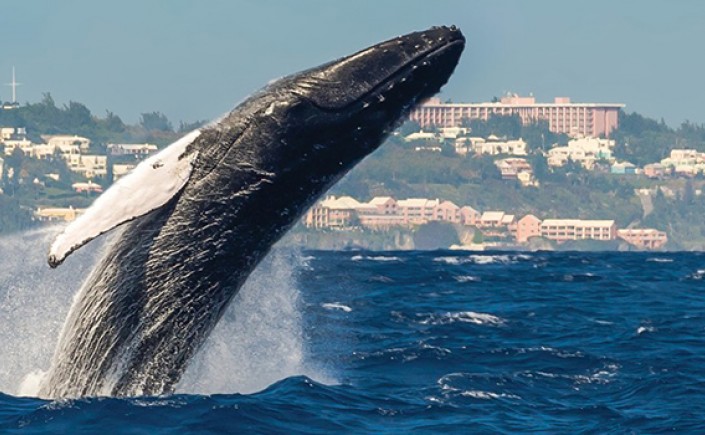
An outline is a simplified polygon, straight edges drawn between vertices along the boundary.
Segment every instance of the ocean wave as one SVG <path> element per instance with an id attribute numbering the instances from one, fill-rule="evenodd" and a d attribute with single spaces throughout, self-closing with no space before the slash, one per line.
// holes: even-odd
<path id="1" fill-rule="evenodd" d="M 687 276 L 686 279 L 695 280 L 700 281 L 698 280 L 702 280 L 705 275 L 705 269 L 698 269 L 693 273 Z"/>
<path id="2" fill-rule="evenodd" d="M 601 276 L 591 272 L 587 272 L 581 274 L 577 273 L 573 273 L 565 274 L 560 277 L 560 280 L 566 282 L 577 282 L 594 281 L 598 281 L 603 279 Z"/>
<path id="3" fill-rule="evenodd" d="M 479 265 L 498 264 L 511 264 L 523 261 L 529 261 L 534 259 L 533 256 L 526 254 L 515 254 L 513 255 L 503 254 L 485 255 L 479 254 L 474 254 L 467 256 L 448 256 L 434 257 L 433 262 L 444 263 L 450 265 L 454 265 L 475 264 Z"/>
<path id="4" fill-rule="evenodd" d="M 580 351 L 570 351 L 562 349 L 559 349 L 547 346 L 534 346 L 536 347 L 516 348 L 503 348 L 490 350 L 490 353 L 497 354 L 502 354 L 506 356 L 520 355 L 534 353 L 545 353 L 560 358 L 583 358 L 587 355 Z"/>
<path id="5" fill-rule="evenodd" d="M 600 325 L 606 325 L 604 326 L 614 325 L 614 322 L 609 321 L 605 320 L 597 319 L 590 319 L 591 321 Z"/>
<path id="6" fill-rule="evenodd" d="M 299 268 L 310 271 L 315 269 L 312 267 L 311 263 L 312 261 L 316 259 L 316 257 L 312 255 L 308 255 L 306 256 L 302 256 L 298 259 L 299 261 Z"/>
<path id="7" fill-rule="evenodd" d="M 503 398 L 521 400 L 521 397 L 513 394 L 501 393 L 495 393 L 486 391 L 474 390 L 465 390 L 467 391 L 462 391 L 458 394 L 465 397 L 469 397 L 477 399 L 488 400 Z"/>
<path id="8" fill-rule="evenodd" d="M 420 342 L 408 347 L 396 347 L 370 352 L 354 351 L 353 355 L 360 360 L 375 361 L 400 361 L 406 363 L 418 360 L 426 360 L 437 361 L 445 358 L 452 354 L 452 350 L 440 346 L 436 346 L 425 342 Z"/>
<path id="9" fill-rule="evenodd" d="M 455 281 L 459 282 L 460 283 L 475 282 L 479 282 L 483 280 L 480 277 L 468 275 L 459 275 L 461 276 L 456 276 L 454 277 Z"/>
<path id="10" fill-rule="evenodd" d="M 617 364 L 613 363 L 609 363 L 592 370 L 587 373 L 579 373 L 575 374 L 563 373 L 558 373 L 539 371 L 522 373 L 521 376 L 529 378 L 542 378 L 562 380 L 566 380 L 571 382 L 576 385 L 583 384 L 597 384 L 602 385 L 611 383 L 618 375 L 621 367 Z"/>
<path id="11" fill-rule="evenodd" d="M 428 313 L 420 313 L 416 315 L 422 319 L 417 322 L 423 325 L 442 325 L 451 324 L 456 322 L 467 323 L 471 323 L 479 325 L 501 326 L 507 322 L 503 319 L 494 315 L 486 313 L 481 313 L 470 311 L 464 311 L 460 312 L 448 312 L 440 314 Z"/>
<path id="12" fill-rule="evenodd" d="M 656 328 L 652 326 L 647 326 L 641 326 L 637 328 L 636 333 L 638 335 L 640 335 L 646 333 L 655 332 L 656 330 Z"/>
<path id="13" fill-rule="evenodd" d="M 387 262 L 400 262 L 403 260 L 397 256 L 370 256 L 356 255 L 350 258 L 353 261 L 366 261 Z"/>
<path id="14" fill-rule="evenodd" d="M 647 258 L 646 260 L 647 262 L 666 263 L 672 263 L 674 260 L 671 258 L 654 257 L 650 258 Z"/>
<path id="15" fill-rule="evenodd" d="M 348 313 L 352 311 L 352 310 L 353 309 L 346 305 L 342 304 L 338 302 L 333 302 L 331 303 L 323 303 L 322 302 L 321 307 L 329 310 L 339 310 Z"/>
<path id="16" fill-rule="evenodd" d="M 502 376 L 495 376 L 483 373 L 471 373 L 458 372 L 445 375 L 437 380 L 437 384 L 441 391 L 441 394 L 447 399 L 452 399 L 456 397 L 463 397 L 483 400 L 506 399 L 521 400 L 521 397 L 507 391 L 489 391 L 499 386 L 505 386 L 509 383 L 511 383 L 509 378 Z"/>

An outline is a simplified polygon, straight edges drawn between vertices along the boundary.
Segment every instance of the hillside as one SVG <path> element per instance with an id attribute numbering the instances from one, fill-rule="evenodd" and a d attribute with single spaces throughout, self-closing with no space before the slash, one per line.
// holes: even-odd
<path id="1" fill-rule="evenodd" d="M 704 181 L 702 175 L 691 178 L 650 179 L 640 175 L 617 175 L 602 167 L 589 171 L 574 163 L 549 169 L 543 153 L 554 144 L 565 144 L 568 138 L 550 132 L 545 124 L 523 126 L 517 117 L 495 117 L 485 121 L 473 121 L 466 123 L 474 135 L 522 138 L 527 142 L 530 162 L 540 187 L 524 187 L 514 180 L 503 180 L 494 162 L 503 156 L 458 155 L 449 144 L 438 143 L 441 152 L 415 151 L 414 145 L 403 141 L 402 136 L 418 129 L 418 125 L 407 123 L 377 151 L 363 161 L 331 190 L 330 194 L 351 196 L 366 201 L 376 196 L 441 198 L 482 211 L 501 210 L 520 216 L 531 213 L 543 218 L 614 219 L 621 228 L 638 225 L 652 227 L 669 232 L 670 249 L 705 249 L 705 227 L 699 218 L 705 211 Z M 143 113 L 139 125 L 127 125 L 115 114 L 108 112 L 103 118 L 95 116 L 81 103 L 73 102 L 58 108 L 48 93 L 41 102 L 25 105 L 13 110 L 0 111 L 0 127 L 24 127 L 33 141 L 40 141 L 43 134 L 78 134 L 92 139 L 91 152 L 105 153 L 106 144 L 112 142 L 151 142 L 164 145 L 203 123 L 181 124 L 176 130 L 165 116 L 157 112 Z M 85 180 L 69 171 L 62 159 L 36 160 L 19 153 L 6 156 L 0 199 L 0 233 L 32 227 L 31 213 L 37 206 L 86 207 L 95 196 L 73 193 L 70 183 Z M 629 114 L 621 112 L 619 129 L 615 133 L 614 157 L 641 165 L 660 160 L 676 147 L 705 151 L 705 127 L 687 122 L 675 129 L 635 113 Z M 647 200 L 634 192 L 645 189 L 653 193 Z M 46 173 L 61 174 L 60 181 L 46 180 Z M 107 188 L 111 179 L 94 180 Z M 8 169 L 20 176 L 8 179 Z"/>

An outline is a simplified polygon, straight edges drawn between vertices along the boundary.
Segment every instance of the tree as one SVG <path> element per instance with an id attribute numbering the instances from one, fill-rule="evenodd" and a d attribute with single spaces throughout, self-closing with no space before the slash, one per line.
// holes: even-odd
<path id="1" fill-rule="evenodd" d="M 173 131 L 173 127 L 171 123 L 165 115 L 157 111 L 149 113 L 141 113 L 140 125 L 147 131 L 172 132 Z"/>
<path id="2" fill-rule="evenodd" d="M 550 170 L 546 158 L 543 154 L 538 153 L 531 155 L 528 159 L 529 163 L 531 164 L 534 176 L 538 181 L 542 182 L 546 180 L 549 174 Z"/>
<path id="3" fill-rule="evenodd" d="M 493 157 L 489 156 L 479 156 L 481 157 L 476 157 L 479 167 L 480 176 L 482 180 L 494 179 L 501 180 L 501 173 L 495 164 Z"/>
<path id="4" fill-rule="evenodd" d="M 178 133 L 187 133 L 201 127 L 207 123 L 207 121 L 203 120 L 199 120 L 201 121 L 197 121 L 189 123 L 185 123 L 184 121 L 180 121 L 178 131 Z"/>
<path id="5" fill-rule="evenodd" d="M 408 120 L 399 127 L 399 131 L 400 135 L 405 137 L 413 133 L 421 131 L 422 129 L 419 123 L 412 120 Z"/>
<path id="6" fill-rule="evenodd" d="M 121 133 L 125 131 L 126 127 L 121 118 L 110 111 L 106 111 L 106 118 L 102 122 L 106 130 L 112 132 Z"/>
<path id="7" fill-rule="evenodd" d="M 684 186 L 683 191 L 681 198 L 683 203 L 687 205 L 692 205 L 694 201 L 694 189 L 693 184 L 691 179 L 687 179 L 687 180 Z"/>

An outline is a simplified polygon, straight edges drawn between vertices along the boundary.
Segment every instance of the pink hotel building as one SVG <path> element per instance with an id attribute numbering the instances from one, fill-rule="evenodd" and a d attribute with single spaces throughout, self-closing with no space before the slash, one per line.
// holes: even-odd
<path id="1" fill-rule="evenodd" d="M 514 95 L 501 98 L 500 102 L 480 103 L 441 103 L 440 98 L 431 98 L 411 112 L 410 119 L 418 123 L 423 127 L 431 126 L 444 127 L 453 127 L 460 126 L 462 119 L 480 119 L 487 120 L 491 115 L 508 116 L 517 114 L 525 125 L 541 120 L 547 121 L 551 131 L 555 133 L 563 133 L 573 136 L 609 137 L 610 133 L 618 127 L 618 112 L 625 104 L 579 103 L 571 103 L 568 97 L 556 97 L 553 103 L 536 103 L 535 97 L 521 97 Z"/>

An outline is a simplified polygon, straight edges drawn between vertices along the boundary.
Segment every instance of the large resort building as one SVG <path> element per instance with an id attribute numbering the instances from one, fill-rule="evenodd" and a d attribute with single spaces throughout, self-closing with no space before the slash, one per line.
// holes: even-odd
<path id="1" fill-rule="evenodd" d="M 464 119 L 475 119 L 488 120 L 492 115 L 503 116 L 519 115 L 524 126 L 541 120 L 548 122 L 549 130 L 555 133 L 564 133 L 574 137 L 578 136 L 593 137 L 609 137 L 612 131 L 618 127 L 618 112 L 625 104 L 597 103 L 572 103 L 568 97 L 556 97 L 553 103 L 537 103 L 534 97 L 521 97 L 514 94 L 501 98 L 499 102 L 473 103 L 442 103 L 439 98 L 431 98 L 412 111 L 409 118 L 424 127 L 432 126 L 441 127 L 456 127 L 461 126 Z"/>

